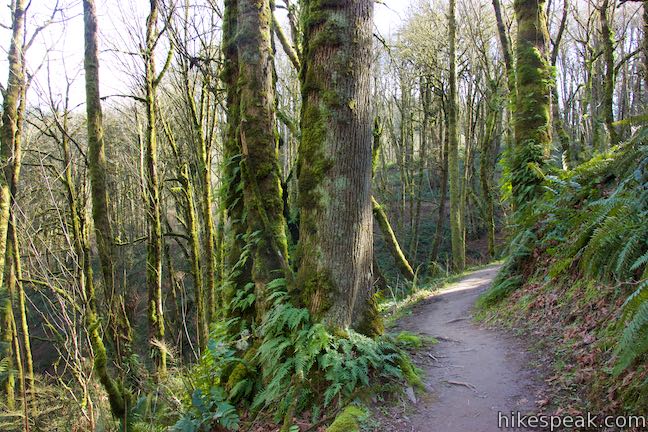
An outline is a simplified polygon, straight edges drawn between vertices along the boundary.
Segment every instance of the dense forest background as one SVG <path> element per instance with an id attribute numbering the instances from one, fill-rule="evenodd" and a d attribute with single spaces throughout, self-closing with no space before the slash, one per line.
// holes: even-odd
<path id="1" fill-rule="evenodd" d="M 616 281 L 635 294 L 628 318 L 641 317 L 625 335 L 624 367 L 634 367 L 646 350 L 646 158 L 644 126 L 648 99 L 648 7 L 644 2 L 599 0 L 415 1 L 395 33 L 383 36 L 372 24 L 374 1 L 149 0 L 143 16 L 123 14 L 127 30 L 118 40 L 101 38 L 102 19 L 93 0 L 52 2 L 46 6 L 12 0 L 4 47 L 9 76 L 3 85 L 0 180 L 1 430 L 206 430 L 272 423 L 291 431 L 304 412 L 317 428 L 376 380 L 416 382 L 416 373 L 397 339 L 384 332 L 382 317 L 395 304 L 432 282 L 497 259 L 506 259 L 502 274 L 483 304 L 494 304 L 522 285 L 534 267 Z M 100 94 L 99 52 L 111 51 L 112 64 L 131 83 L 113 94 Z M 84 65 L 66 64 L 66 52 L 47 48 L 51 31 L 84 40 Z M 532 264 L 539 250 L 556 252 L 548 262 Z M 84 19 L 83 33 L 69 35 L 71 21 Z"/>

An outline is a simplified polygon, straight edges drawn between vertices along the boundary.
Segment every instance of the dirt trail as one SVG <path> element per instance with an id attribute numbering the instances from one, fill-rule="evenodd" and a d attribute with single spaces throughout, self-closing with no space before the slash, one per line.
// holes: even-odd
<path id="1" fill-rule="evenodd" d="M 414 411 L 393 417 L 388 421 L 395 430 L 418 432 L 498 432 L 498 411 L 505 413 L 516 411 L 527 413 L 537 412 L 535 401 L 541 388 L 539 372 L 532 370 L 531 358 L 518 339 L 508 334 L 483 328 L 472 320 L 472 308 L 479 294 L 488 288 L 499 267 L 492 266 L 471 274 L 415 307 L 411 315 L 401 320 L 396 328 L 432 335 L 439 339 L 439 344 L 424 351 L 418 358 L 418 366 L 426 371 L 426 382 L 429 392 L 417 401 Z"/>

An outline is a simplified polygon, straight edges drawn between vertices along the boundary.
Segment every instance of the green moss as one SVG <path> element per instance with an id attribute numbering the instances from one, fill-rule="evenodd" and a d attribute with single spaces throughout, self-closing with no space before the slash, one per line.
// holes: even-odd
<path id="1" fill-rule="evenodd" d="M 430 345 L 438 343 L 437 339 L 429 336 L 416 334 L 408 331 L 401 331 L 396 337 L 396 341 L 401 345 L 410 348 L 420 348 L 425 345 Z"/>
<path id="2" fill-rule="evenodd" d="M 516 145 L 512 159 L 512 191 L 515 207 L 522 208 L 541 193 L 541 186 L 544 180 L 545 160 L 552 144 L 551 133 L 551 110 L 550 95 L 553 82 L 553 70 L 550 65 L 546 50 L 548 38 L 546 15 L 544 0 L 537 3 L 516 1 L 515 6 L 518 28 L 516 51 L 516 69 L 517 97 L 515 103 L 515 133 Z"/>
<path id="3" fill-rule="evenodd" d="M 361 321 L 355 326 L 355 330 L 364 335 L 370 337 L 378 336 L 383 334 L 385 329 L 384 322 L 379 310 L 378 299 L 378 292 L 370 297 Z"/>
<path id="4" fill-rule="evenodd" d="M 320 106 L 315 106 L 308 104 L 303 111 L 302 120 L 302 140 L 300 146 L 300 160 L 301 158 L 299 177 L 299 208 L 313 209 L 317 210 L 321 208 L 326 193 L 322 187 L 324 178 L 333 165 L 332 161 L 325 155 L 323 150 L 328 128 L 327 111 Z M 301 222 L 308 224 L 310 220 L 306 219 Z"/>
<path id="5" fill-rule="evenodd" d="M 248 370 L 246 366 L 242 363 L 238 363 L 234 368 L 230 374 L 227 380 L 226 389 L 230 391 L 240 382 L 247 378 L 248 374 Z"/>
<path id="6" fill-rule="evenodd" d="M 416 388 L 423 390 L 425 387 L 420 375 L 421 371 L 413 364 L 410 358 L 407 354 L 401 354 L 399 361 L 399 366 L 402 372 L 404 377 L 410 385 Z"/>
<path id="7" fill-rule="evenodd" d="M 360 429 L 360 422 L 367 416 L 367 412 L 363 409 L 354 405 L 350 405 L 343 410 L 336 418 L 334 422 L 326 429 L 326 432 L 358 432 Z"/>

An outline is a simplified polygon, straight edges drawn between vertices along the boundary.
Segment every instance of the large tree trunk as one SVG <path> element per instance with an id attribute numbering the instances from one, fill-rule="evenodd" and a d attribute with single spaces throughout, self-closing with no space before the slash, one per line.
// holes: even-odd
<path id="1" fill-rule="evenodd" d="M 145 59 L 146 101 L 147 124 L 145 157 L 146 161 L 148 237 L 147 248 L 147 263 L 146 278 L 148 294 L 148 312 L 149 342 L 151 350 L 154 356 L 158 372 L 162 375 L 166 373 L 166 352 L 161 347 L 160 343 L 164 341 L 164 315 L 162 301 L 162 236 L 160 190 L 158 170 L 158 156 L 156 118 L 156 89 L 160 79 L 156 74 L 156 69 L 154 52 L 158 34 L 157 28 L 158 6 L 157 0 L 150 0 L 150 12 L 147 18 Z"/>
<path id="2" fill-rule="evenodd" d="M 298 285 L 301 289 L 301 297 L 314 316 L 333 328 L 347 328 L 351 323 L 355 300 L 359 298 L 357 314 L 363 322 L 372 292 L 372 212 L 371 199 L 372 106 L 370 86 L 373 4 L 372 0 L 352 0 L 335 3 L 307 0 L 304 3 L 304 33 L 302 79 L 302 138 L 300 151 L 299 204 L 301 212 Z"/>
<path id="3" fill-rule="evenodd" d="M 88 161 L 91 184 L 91 192 L 94 224 L 102 270 L 108 294 L 112 296 L 114 292 L 114 266 L 112 248 L 112 230 L 108 214 L 107 173 L 102 121 L 102 115 L 99 88 L 98 35 L 96 11 L 94 0 L 84 0 L 85 47 L 84 64 L 86 80 L 86 97 L 89 155 Z M 86 298 L 86 320 L 90 342 L 94 352 L 94 367 L 99 379 L 107 393 L 112 413 L 117 418 L 125 421 L 129 398 L 125 390 L 109 375 L 107 353 L 100 331 L 100 323 L 97 313 L 97 304 L 90 261 L 90 250 L 87 235 L 83 234 L 79 223 L 80 215 L 73 213 L 76 253 L 83 258 L 81 267 L 83 274 L 81 281 Z M 74 189 L 68 191 L 71 208 L 76 209 Z M 73 187 L 74 182 L 71 178 L 71 171 L 66 171 L 66 178 L 69 188 Z"/>
<path id="4" fill-rule="evenodd" d="M 512 188 L 513 202 L 516 209 L 523 209 L 540 194 L 543 177 L 540 173 L 545 167 L 545 159 L 551 144 L 551 116 L 550 97 L 552 76 L 548 56 L 548 44 L 549 40 L 547 27 L 546 0 L 516 0 L 514 4 L 518 27 L 516 51 L 517 95 L 514 117 L 515 125 L 515 144 L 512 165 Z"/>
<path id="5" fill-rule="evenodd" d="M 266 300 L 268 296 L 267 286 L 272 280 L 284 277 L 289 273 L 287 240 L 285 231 L 286 223 L 283 214 L 283 203 L 278 155 L 273 74 L 273 53 L 271 45 L 271 12 L 269 0 L 238 0 L 238 20 L 237 45 L 239 66 L 240 112 L 239 138 L 241 146 L 245 209 L 247 213 L 247 232 L 250 239 L 253 261 L 252 279 L 255 285 L 255 305 L 257 322 L 261 320 L 268 307 Z"/>
<path id="6" fill-rule="evenodd" d="M 455 271 L 462 272 L 465 266 L 465 243 L 464 226 L 460 185 L 461 181 L 460 176 L 459 145 L 457 103 L 456 48 L 456 22 L 455 18 L 456 0 L 450 0 L 448 20 L 449 32 L 449 49 L 450 63 L 449 86 L 448 123 L 449 143 L 448 154 L 449 176 L 451 241 L 452 251 L 452 266 Z"/>
<path id="7" fill-rule="evenodd" d="M 227 123 L 224 142 L 224 156 L 225 166 L 223 195 L 223 205 L 227 220 L 226 230 L 225 234 L 228 240 L 228 249 L 225 261 L 226 269 L 225 282 L 221 295 L 221 300 L 227 316 L 242 318 L 240 324 L 244 327 L 250 325 L 254 318 L 254 310 L 250 307 L 244 309 L 235 306 L 232 302 L 236 294 L 244 290 L 246 285 L 251 279 L 253 261 L 249 254 L 243 254 L 246 244 L 244 237 L 247 229 L 242 185 L 241 166 L 241 146 L 239 132 L 239 123 L 241 106 L 240 93 L 238 88 L 239 76 L 239 57 L 237 48 L 236 37 L 238 30 L 238 0 L 226 0 L 225 4 L 223 24 L 223 52 L 225 60 L 222 77 L 227 93 L 226 105 L 227 109 Z"/>

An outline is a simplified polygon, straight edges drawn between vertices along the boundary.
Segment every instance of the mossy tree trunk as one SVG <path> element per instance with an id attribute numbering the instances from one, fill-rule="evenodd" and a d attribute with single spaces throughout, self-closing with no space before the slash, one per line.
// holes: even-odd
<path id="1" fill-rule="evenodd" d="M 240 104 L 240 93 L 238 88 L 239 70 L 239 61 L 236 40 L 238 29 L 238 0 L 226 0 L 224 4 L 223 33 L 223 54 L 225 61 L 221 77 L 226 89 L 227 123 L 224 142 L 224 168 L 223 207 L 227 222 L 225 235 L 227 239 L 226 273 L 221 295 L 226 315 L 242 318 L 244 326 L 252 322 L 254 315 L 251 309 L 242 310 L 233 307 L 232 301 L 237 293 L 245 289 L 245 285 L 251 280 L 252 258 L 247 254 L 243 254 L 246 244 L 245 238 L 246 226 L 241 170 L 241 147 L 239 134 Z"/>
<path id="2" fill-rule="evenodd" d="M 614 124 L 614 93 L 616 81 L 615 58 L 614 54 L 615 38 L 610 19 L 610 7 L 615 8 L 615 1 L 610 5 L 609 0 L 603 0 L 599 8 L 599 13 L 603 51 L 603 55 L 605 66 L 603 100 L 603 114 L 611 145 L 613 146 L 619 143 L 620 137 L 615 125 Z"/>
<path id="3" fill-rule="evenodd" d="M 26 373 L 27 386 L 30 391 L 32 396 L 35 388 L 35 379 L 29 327 L 28 323 L 27 308 L 24 286 L 22 282 L 22 268 L 20 252 L 20 248 L 15 211 L 11 210 L 9 227 L 8 232 L 7 247 L 13 248 L 13 264 L 16 277 L 18 302 L 18 312 L 20 316 L 20 320 Z M 22 92 L 17 114 L 17 129 L 12 156 L 13 163 L 12 166 L 10 190 L 12 198 L 12 208 L 18 194 L 18 186 L 22 163 L 22 141 L 24 133 L 24 122 L 25 116 L 27 91 L 30 84 L 30 80 L 26 80 L 25 85 L 22 86 Z M 26 63 L 25 60 L 25 50 L 23 50 L 21 63 L 23 68 L 23 74 L 25 74 Z"/>
<path id="4" fill-rule="evenodd" d="M 204 248 L 206 281 L 203 289 L 205 300 L 205 325 L 213 318 L 216 308 L 216 288 L 217 262 L 215 224 L 213 214 L 212 158 L 212 142 L 206 134 L 205 129 L 206 115 L 205 110 L 209 103 L 208 88 L 211 83 L 211 77 L 204 74 L 198 103 L 197 105 L 195 92 L 190 83 L 190 73 L 188 64 L 184 64 L 185 94 L 191 114 L 194 143 L 197 147 L 200 176 L 202 181 L 201 194 L 201 206 L 204 234 L 202 243 Z M 185 25 L 190 25 L 187 18 Z"/>
<path id="5" fill-rule="evenodd" d="M 97 50 L 97 25 L 94 1 L 88 3 L 84 2 L 84 14 L 86 22 L 86 50 L 84 64 L 86 72 L 86 86 L 89 174 L 91 186 L 92 210 L 94 228 L 101 267 L 106 303 L 109 309 L 108 318 L 108 330 L 118 356 L 130 348 L 123 346 L 131 343 L 131 331 L 128 319 L 123 312 L 122 299 L 116 292 L 115 256 L 108 190 L 107 163 L 105 147 L 102 112 L 99 89 L 99 68 Z"/>
<path id="6" fill-rule="evenodd" d="M 208 325 L 209 321 L 207 317 L 208 312 L 205 303 L 206 298 L 205 294 L 203 272 L 201 261 L 199 225 L 198 214 L 196 209 L 194 188 L 190 168 L 190 164 L 183 160 L 173 131 L 170 124 L 161 115 L 160 122 L 172 152 L 178 177 L 176 181 L 180 184 L 179 193 L 179 199 L 176 200 L 179 210 L 184 216 L 183 224 L 186 232 L 189 245 L 188 252 L 194 283 L 194 295 L 196 340 L 201 353 L 205 350 L 208 340 Z M 168 272 L 171 278 L 171 284 L 172 294 L 175 289 L 175 281 L 172 275 L 173 269 L 171 258 L 168 252 L 168 246 L 165 241 L 164 246 L 168 264 Z M 170 232 L 170 225 L 167 219 L 166 226 Z"/>
<path id="7" fill-rule="evenodd" d="M 25 1 L 17 0 L 12 3 L 12 33 L 8 56 L 9 69 L 7 83 L 3 93 L 2 122 L 0 133 L 0 159 L 3 169 L 0 175 L 0 290 L 6 290 L 6 298 L 1 305 L 2 311 L 2 338 L 9 350 L 8 359 L 9 374 L 5 380 L 4 385 L 7 406 L 11 411 L 15 406 L 15 377 L 12 370 L 19 367 L 18 361 L 19 353 L 14 342 L 16 338 L 16 328 L 14 316 L 14 307 L 15 288 L 9 285 L 5 277 L 6 271 L 12 267 L 12 263 L 6 261 L 6 257 L 13 254 L 8 236 L 11 214 L 11 186 L 13 175 L 13 157 L 19 135 L 20 123 L 19 105 L 21 97 L 24 97 L 24 89 L 26 84 L 24 70 L 24 61 Z"/>
<path id="8" fill-rule="evenodd" d="M 448 129 L 449 138 L 448 157 L 450 208 L 450 220 L 452 255 L 452 266 L 455 271 L 460 272 L 464 270 L 465 264 L 465 242 L 463 214 L 462 208 L 463 202 L 460 187 L 461 182 L 460 175 L 459 146 L 457 102 L 456 50 L 456 21 L 455 17 L 456 7 L 456 0 L 450 0 L 448 17 L 450 70 L 449 75 Z"/>
<path id="9" fill-rule="evenodd" d="M 372 124 L 373 116 L 370 86 L 373 4 L 372 0 L 351 0 L 344 2 L 324 2 L 317 0 L 305 0 L 302 9 L 304 28 L 303 58 L 301 75 L 302 85 L 301 144 L 299 158 L 299 203 L 301 219 L 298 252 L 299 267 L 297 282 L 303 302 L 316 318 L 333 328 L 344 329 L 351 325 L 356 297 L 360 300 L 357 309 L 358 322 L 363 322 L 368 305 L 366 301 L 372 291 L 372 263 L 373 251 L 371 189 L 372 141 Z"/>
<path id="10" fill-rule="evenodd" d="M 643 65 L 644 79 L 646 87 L 648 87 L 648 2 L 644 2 L 642 7 L 643 11 L 642 15 L 643 23 L 643 42 L 642 46 L 643 54 Z"/>
<path id="11" fill-rule="evenodd" d="M 112 231 L 108 211 L 107 174 L 99 85 L 98 40 L 98 27 L 94 0 L 83 0 L 85 49 L 84 58 L 88 136 L 88 161 L 91 184 L 91 193 L 94 224 L 102 270 L 108 294 L 114 294 L 114 266 L 112 248 Z M 75 194 L 70 170 L 66 170 L 66 179 L 68 187 L 68 198 L 72 210 L 75 247 L 81 263 L 82 274 L 81 286 L 85 296 L 85 317 L 89 338 L 94 354 L 94 367 L 102 385 L 107 393 L 112 413 L 117 418 L 125 422 L 130 399 L 127 391 L 112 378 L 108 370 L 107 351 L 101 334 L 90 259 L 90 246 L 86 228 L 82 228 L 80 222 L 81 216 L 77 210 Z M 69 146 L 66 154 L 69 159 Z M 66 167 L 72 167 L 69 162 Z"/>
<path id="12" fill-rule="evenodd" d="M 208 322 L 206 316 L 206 310 L 205 306 L 203 276 L 200 260 L 200 241 L 198 233 L 198 218 L 194 203 L 194 192 L 188 164 L 183 164 L 180 170 L 180 181 L 182 185 L 183 193 L 185 200 L 185 209 L 187 230 L 189 233 L 192 272 L 194 276 L 194 291 L 196 314 L 196 331 L 198 343 L 201 353 L 206 348 L 208 337 Z"/>
<path id="13" fill-rule="evenodd" d="M 287 277 L 289 272 L 286 224 L 283 214 L 283 203 L 278 153 L 278 142 L 276 130 L 276 110 L 273 76 L 273 50 L 271 45 L 272 29 L 272 18 L 269 0 L 238 0 L 238 31 L 236 40 L 239 70 L 240 113 L 238 134 L 241 146 L 245 210 L 247 214 L 247 233 L 250 239 L 253 260 L 252 279 L 255 285 L 255 305 L 256 318 L 259 322 L 269 307 L 266 303 L 268 283 L 275 279 Z"/>
<path id="14" fill-rule="evenodd" d="M 512 161 L 512 193 L 514 207 L 518 210 L 524 209 L 540 194 L 547 154 L 551 144 L 551 97 L 552 75 L 548 55 L 548 44 L 549 40 L 547 27 L 546 0 L 515 0 L 514 5 L 518 27 L 516 50 L 516 65 L 517 95 L 514 113 L 515 143 Z"/>
<path id="15" fill-rule="evenodd" d="M 158 373 L 163 376 L 166 372 L 166 353 L 160 344 L 164 341 L 165 328 L 162 298 L 162 261 L 163 243 L 161 219 L 160 187 L 158 169 L 158 155 L 156 117 L 156 91 L 163 74 L 157 75 L 154 53 L 159 35 L 157 27 L 158 11 L 158 0 L 150 0 L 150 9 L 146 25 L 146 45 L 144 53 L 145 69 L 145 93 L 147 122 L 145 158 L 146 162 L 147 210 L 148 232 L 146 278 L 148 297 L 148 326 L 150 348 L 155 360 Z"/>
<path id="16" fill-rule="evenodd" d="M 6 176 L 8 180 L 11 200 L 7 236 L 5 270 L 5 284 L 13 304 L 12 309 L 17 305 L 17 314 L 20 318 L 21 338 L 17 331 L 17 324 L 14 317 L 13 327 L 14 353 L 23 403 L 24 422 L 29 423 L 29 412 L 27 396 L 27 390 L 32 392 L 29 396 L 33 396 L 35 381 L 29 327 L 27 317 L 26 300 L 22 277 L 21 261 L 15 212 L 22 158 L 22 142 L 24 131 L 24 117 L 26 105 L 26 96 L 29 83 L 25 80 L 21 86 L 20 99 L 16 115 L 16 130 L 13 147 L 10 151 L 9 162 L 5 168 Z M 20 58 L 21 67 L 25 78 L 25 53 L 23 48 Z"/>

